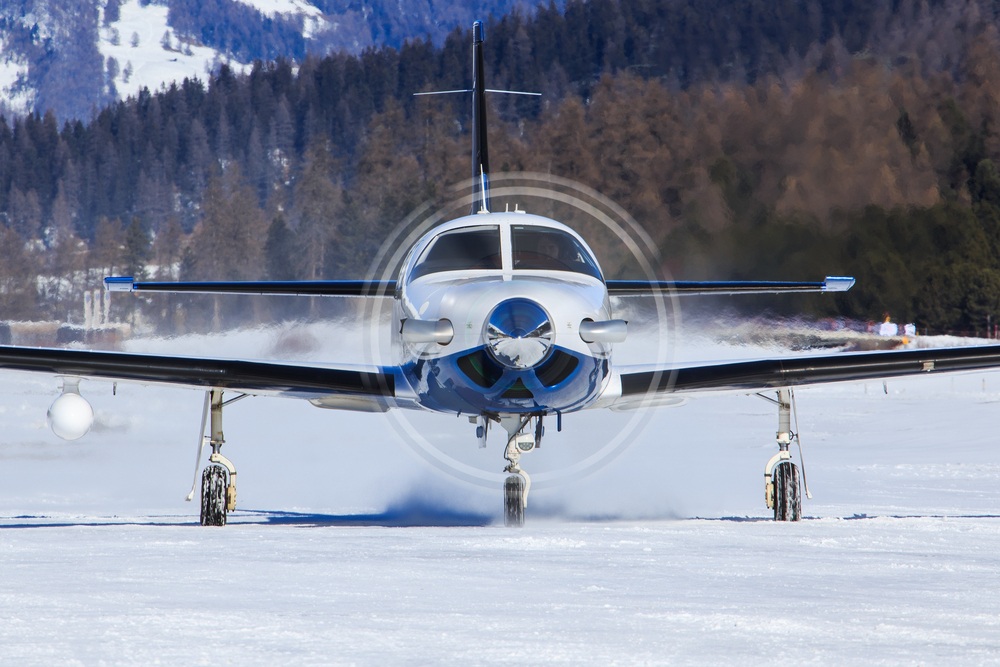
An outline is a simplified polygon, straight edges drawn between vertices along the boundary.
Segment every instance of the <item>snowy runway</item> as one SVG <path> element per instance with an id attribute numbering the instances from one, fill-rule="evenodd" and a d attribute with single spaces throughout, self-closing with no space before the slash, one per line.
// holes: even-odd
<path id="1" fill-rule="evenodd" d="M 804 503 L 805 522 L 774 525 L 763 505 L 763 466 L 774 451 L 775 409 L 757 397 L 723 395 L 692 399 L 686 406 L 655 411 L 634 443 L 586 477 L 577 476 L 533 490 L 523 531 L 502 527 L 499 488 L 457 480 L 406 445 L 384 416 L 322 411 L 289 399 L 249 399 L 226 412 L 226 452 L 239 467 L 239 508 L 225 529 L 197 527 L 197 505 L 183 502 L 192 478 L 201 394 L 187 390 L 87 382 L 80 387 L 98 412 L 94 431 L 78 443 L 59 442 L 45 427 L 44 411 L 58 394 L 58 382 L 39 376 L 5 372 L 0 386 L 0 665 L 179 664 L 472 664 L 1000 664 L 1000 374 L 946 376 L 798 390 L 797 409 L 813 500 Z M 529 471 L 557 470 L 620 428 L 628 416 L 599 412 L 570 416 L 525 463 Z M 466 420 L 419 414 L 415 423 L 451 455 L 485 471 L 500 470 L 502 442 L 479 450 Z"/>
<path id="2" fill-rule="evenodd" d="M 705 664 L 841 663 L 892 664 L 995 663 L 1000 657 L 1000 604 L 997 600 L 1000 518 L 818 519 L 787 526 L 764 521 L 705 520 L 593 523 L 538 522 L 517 533 L 498 527 L 386 527 L 323 525 L 314 516 L 301 525 L 267 525 L 267 515 L 253 514 L 220 531 L 193 526 L 188 517 L 85 519 L 63 522 L 28 517 L 4 519 L 0 527 L 5 582 L 0 599 L 0 663 L 9 664 Z"/>

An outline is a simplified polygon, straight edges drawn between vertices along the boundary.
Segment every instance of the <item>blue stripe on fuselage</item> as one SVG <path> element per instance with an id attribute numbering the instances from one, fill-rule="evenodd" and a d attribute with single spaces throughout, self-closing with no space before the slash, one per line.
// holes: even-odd
<path id="1" fill-rule="evenodd" d="M 406 379 L 417 394 L 419 403 L 427 409 L 455 414 L 564 412 L 580 409 L 599 395 L 608 372 L 608 360 L 554 347 L 552 353 L 557 351 L 575 358 L 578 362 L 571 373 L 553 386 L 545 387 L 536 372 L 544 363 L 531 369 L 521 370 L 499 367 L 497 372 L 503 374 L 489 387 L 483 387 L 467 375 L 458 364 L 460 359 L 475 354 L 490 355 L 483 346 L 444 357 L 422 358 L 404 364 L 402 370 Z"/>

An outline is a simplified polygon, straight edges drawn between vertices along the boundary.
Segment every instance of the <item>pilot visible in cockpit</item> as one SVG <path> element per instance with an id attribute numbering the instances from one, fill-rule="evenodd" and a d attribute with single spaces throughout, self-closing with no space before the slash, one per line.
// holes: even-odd
<path id="1" fill-rule="evenodd" d="M 551 234 L 545 234 L 540 237 L 537 247 L 538 253 L 555 260 L 563 259 L 563 254 L 561 245 L 556 237 Z"/>
<path id="2" fill-rule="evenodd" d="M 530 225 L 513 225 L 511 237 L 513 264 L 514 270 L 550 270 L 578 272 L 600 278 L 600 272 L 590 253 L 574 237 L 562 230 Z"/>

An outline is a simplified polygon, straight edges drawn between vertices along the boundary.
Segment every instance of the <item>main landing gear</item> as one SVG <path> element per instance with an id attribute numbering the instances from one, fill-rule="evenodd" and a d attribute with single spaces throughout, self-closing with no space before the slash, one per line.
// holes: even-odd
<path id="1" fill-rule="evenodd" d="M 225 441 L 222 428 L 222 413 L 223 407 L 248 396 L 243 394 L 224 402 L 222 389 L 213 389 L 206 393 L 205 406 L 203 410 L 200 434 L 201 441 L 196 462 L 195 483 L 186 499 L 192 500 L 197 484 L 197 467 L 200 463 L 202 453 L 207 443 L 212 449 L 208 464 L 203 471 L 201 477 L 201 504 L 200 521 L 202 526 L 225 526 L 228 512 L 234 510 L 236 505 L 236 469 L 232 462 L 220 453 L 221 448 Z M 210 412 L 211 418 L 211 435 L 204 436 L 205 425 Z"/>
<path id="2" fill-rule="evenodd" d="M 504 456 L 508 463 L 504 470 L 508 473 L 504 486 L 504 526 L 515 527 L 522 527 L 524 522 L 524 515 L 531 483 L 528 475 L 519 465 L 521 455 L 539 447 L 544 430 L 542 423 L 542 415 L 514 415 L 501 417 L 500 421 L 509 436 Z"/>
<path id="3" fill-rule="evenodd" d="M 765 468 L 765 500 L 768 508 L 774 510 L 774 521 L 797 521 L 801 519 L 801 489 L 798 466 L 791 461 L 790 444 L 798 436 L 791 431 L 792 396 L 790 389 L 780 389 L 777 393 L 777 400 L 761 395 L 765 399 L 774 402 L 779 408 L 779 422 L 776 440 L 780 451 L 769 460 Z"/>

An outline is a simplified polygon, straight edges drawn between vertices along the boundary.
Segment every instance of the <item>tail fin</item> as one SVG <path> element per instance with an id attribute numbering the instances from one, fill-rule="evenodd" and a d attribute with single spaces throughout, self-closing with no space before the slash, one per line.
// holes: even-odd
<path id="1" fill-rule="evenodd" d="M 476 21 L 473 25 L 473 109 L 472 132 L 473 137 L 472 156 L 473 199 L 471 213 L 486 212 L 490 211 L 489 180 L 489 167 L 486 116 L 486 107 L 484 77 L 483 48 L 484 34 L 482 21 Z"/>
<path id="2" fill-rule="evenodd" d="M 473 199 L 471 210 L 472 214 L 490 211 L 489 167 L 485 92 L 521 95 L 540 96 L 540 93 L 519 91 L 487 89 L 485 83 L 483 56 L 484 28 L 481 20 L 473 23 L 473 86 L 472 90 L 464 89 L 413 93 L 417 96 L 462 93 L 472 93 L 473 106 L 472 136 L 473 140 L 472 155 Z"/>

